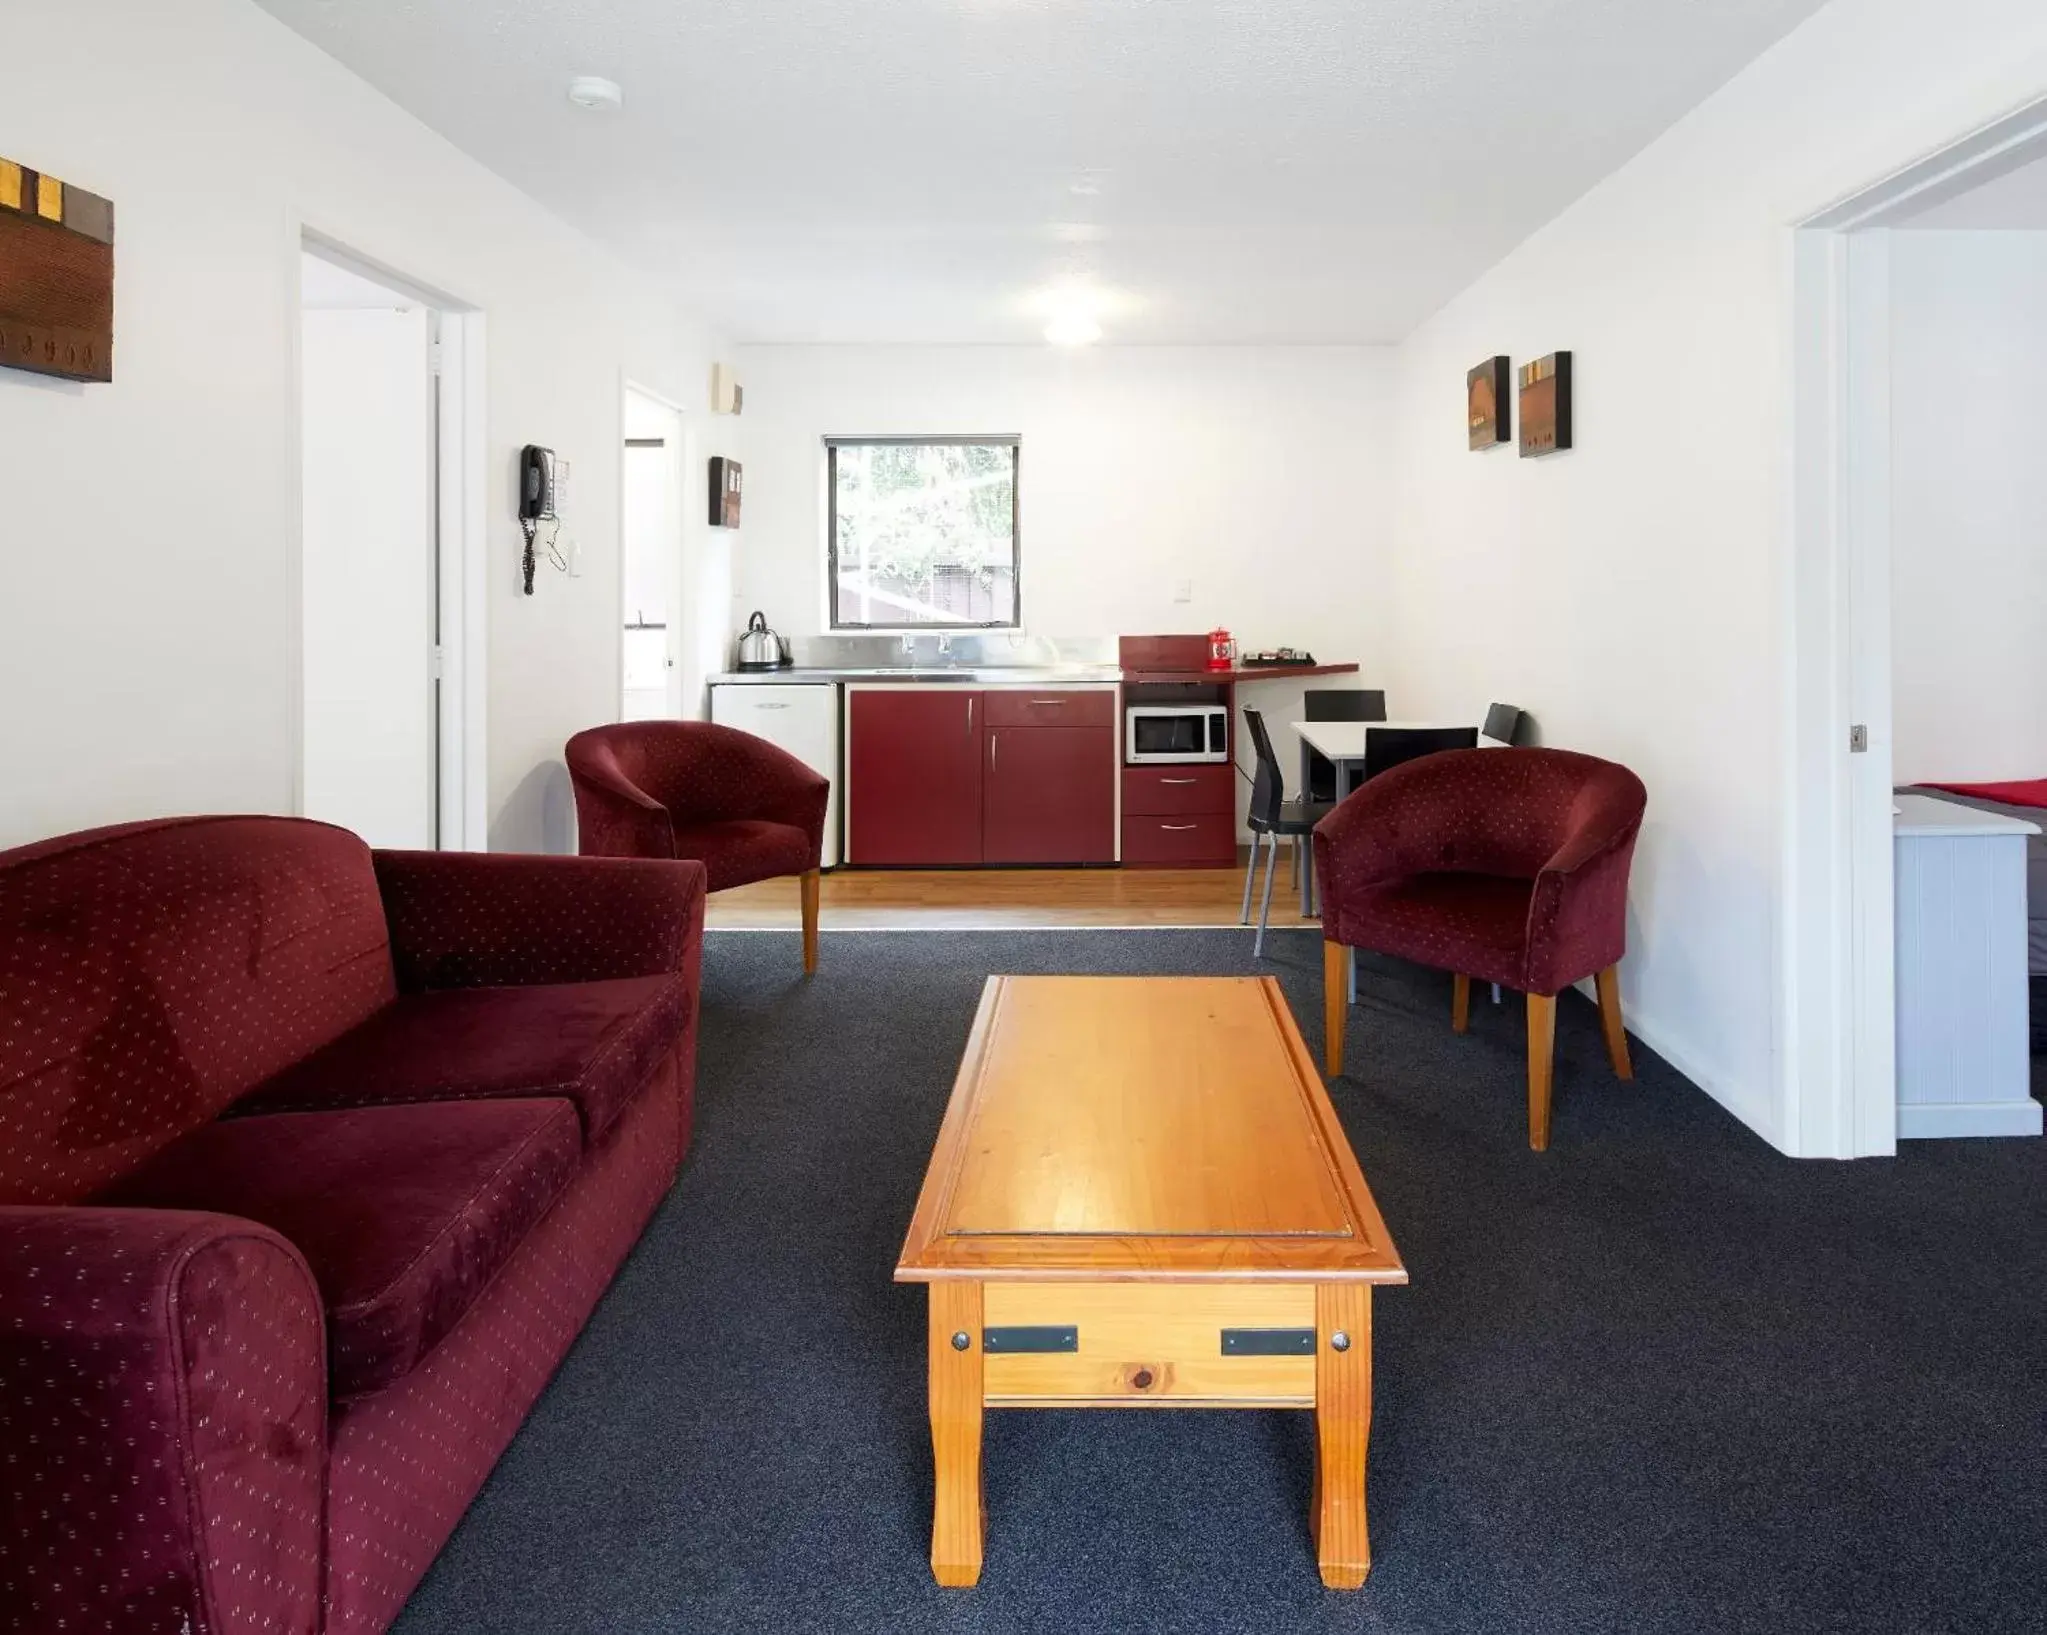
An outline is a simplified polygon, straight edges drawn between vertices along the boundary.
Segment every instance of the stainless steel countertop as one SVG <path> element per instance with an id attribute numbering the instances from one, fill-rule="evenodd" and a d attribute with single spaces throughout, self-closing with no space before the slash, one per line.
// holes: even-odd
<path id="1" fill-rule="evenodd" d="M 770 671 L 721 673 L 709 677 L 709 685 L 879 683 L 1046 686 L 1120 682 L 1123 678 L 1119 666 L 1077 664 L 1049 666 L 996 666 L 944 665 L 836 668 L 794 667 Z"/>

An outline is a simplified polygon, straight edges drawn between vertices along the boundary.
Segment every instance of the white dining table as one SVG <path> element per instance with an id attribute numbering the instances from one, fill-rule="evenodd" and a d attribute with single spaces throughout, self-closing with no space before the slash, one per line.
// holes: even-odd
<path id="1" fill-rule="evenodd" d="M 1367 734 L 1390 729 L 1429 730 L 1475 726 L 1471 723 L 1435 720 L 1370 721 L 1296 721 L 1291 724 L 1300 742 L 1299 798 L 1305 799 L 1310 783 L 1310 769 L 1314 753 L 1324 756 L 1336 767 L 1336 800 L 1345 799 L 1362 780 Z M 1312 844 L 1303 844 L 1298 878 L 1302 916 L 1315 913 Z M 1482 745 L 1489 742 L 1481 735 L 1477 741 Z"/>

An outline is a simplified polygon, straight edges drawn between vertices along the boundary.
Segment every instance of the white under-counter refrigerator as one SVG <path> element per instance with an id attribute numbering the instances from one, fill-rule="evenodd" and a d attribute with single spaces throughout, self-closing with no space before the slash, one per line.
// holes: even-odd
<path id="1" fill-rule="evenodd" d="M 712 722 L 746 731 L 777 745 L 827 778 L 830 786 L 822 853 L 823 867 L 835 867 L 841 860 L 840 831 L 841 789 L 838 684 L 831 682 L 747 682 L 714 680 L 710 686 Z"/>
<path id="2" fill-rule="evenodd" d="M 2030 1093 L 2026 845 L 2039 828 L 2028 822 L 1915 793 L 1895 796 L 1896 1065 L 1899 1138 L 2042 1134 L 2042 1106 Z"/>

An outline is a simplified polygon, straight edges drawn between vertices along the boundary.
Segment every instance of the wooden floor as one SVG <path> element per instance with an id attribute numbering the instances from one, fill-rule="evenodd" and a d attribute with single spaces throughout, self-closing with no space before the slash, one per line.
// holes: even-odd
<path id="1" fill-rule="evenodd" d="M 821 929 L 1224 926 L 1238 924 L 1243 882 L 1242 865 L 1233 870 L 1084 869 L 834 870 L 821 880 Z M 706 923 L 713 929 L 792 929 L 799 924 L 798 882 L 790 878 L 737 888 L 710 897 Z M 1279 927 L 1320 923 L 1302 920 L 1283 856 L 1274 883 L 1269 925 Z"/>

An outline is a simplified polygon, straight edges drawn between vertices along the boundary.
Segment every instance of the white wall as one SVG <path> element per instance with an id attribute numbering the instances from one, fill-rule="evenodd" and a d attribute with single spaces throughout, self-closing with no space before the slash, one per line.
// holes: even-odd
<path id="1" fill-rule="evenodd" d="M 303 808 L 306 815 L 350 828 L 374 846 L 432 848 L 436 838 L 436 719 L 432 656 L 435 642 L 434 447 L 430 314 L 418 307 L 398 311 L 396 298 L 386 310 L 307 310 L 303 316 L 301 363 L 303 386 Z"/>
<path id="2" fill-rule="evenodd" d="M 1893 770 L 1897 781 L 1976 781 L 2047 777 L 2047 423 L 2047 231 L 1909 231 L 1890 234 L 1892 334 Z"/>
<path id="3" fill-rule="evenodd" d="M 747 429 L 745 521 L 738 537 L 733 630 L 757 607 L 779 633 L 802 638 L 825 628 L 823 440 L 828 434 L 1019 433 L 1022 620 L 1030 634 L 1067 638 L 1230 629 L 1245 649 L 1284 643 L 1364 666 L 1359 684 L 1377 684 L 1383 667 L 1384 554 L 1391 489 L 1388 351 L 1369 347 L 1298 348 L 761 347 L 742 350 Z M 1291 718 L 1300 688 L 1268 684 L 1245 694 L 1277 720 Z M 1188 581 L 1189 601 L 1173 600 L 1178 580 Z"/>
<path id="4" fill-rule="evenodd" d="M 8 60 L 36 63 L 0 97 L 0 153 L 112 198 L 117 206 L 116 382 L 76 387 L 0 370 L 0 470 L 7 478 L 8 585 L 0 600 L 0 812 L 0 845 L 84 825 L 185 810 L 290 810 L 295 794 L 293 695 L 298 446 L 295 389 L 300 226 L 486 313 L 491 550 L 488 585 L 490 843 L 509 850 L 573 845 L 561 744 L 572 731 L 619 715 L 621 381 L 628 376 L 685 405 L 706 400 L 712 339 L 683 319 L 666 296 L 244 0 L 7 0 Z M 583 552 L 578 580 L 542 569 L 536 597 L 518 595 L 512 501 L 519 444 L 547 443 L 574 464 L 564 515 Z M 708 453 L 738 425 L 726 419 L 707 427 Z"/>
<path id="5" fill-rule="evenodd" d="M 1403 703 L 1434 712 L 1483 689 L 1532 709 L 1548 742 L 1614 757 L 1643 775 L 1652 801 L 1634 876 L 1626 998 L 1644 1038 L 1763 1135 L 1795 1150 L 1800 1140 L 1781 1043 L 1791 1000 L 1781 943 L 1786 877 L 1792 224 L 2047 90 L 2047 11 L 2034 0 L 1836 0 L 1452 301 L 1401 348 L 1402 504 L 1393 552 L 1392 681 Z M 1466 452 L 1462 410 L 1464 370 L 1497 351 L 1521 361 L 1564 347 L 1576 354 L 1577 449 L 1539 461 Z"/>
<path id="6" fill-rule="evenodd" d="M 760 607 L 781 634 L 807 636 L 825 628 L 823 439 L 830 434 L 1020 433 L 1023 623 L 1032 634 L 1072 637 L 1230 628 L 1246 646 L 1289 642 L 1331 657 L 1373 659 L 1359 645 L 1375 626 L 1388 489 L 1387 351 L 1371 348 L 796 347 L 743 348 L 747 432 L 746 497 L 737 561 L 738 612 Z M 1173 580 L 1191 580 L 1190 601 L 1172 600 Z"/>

